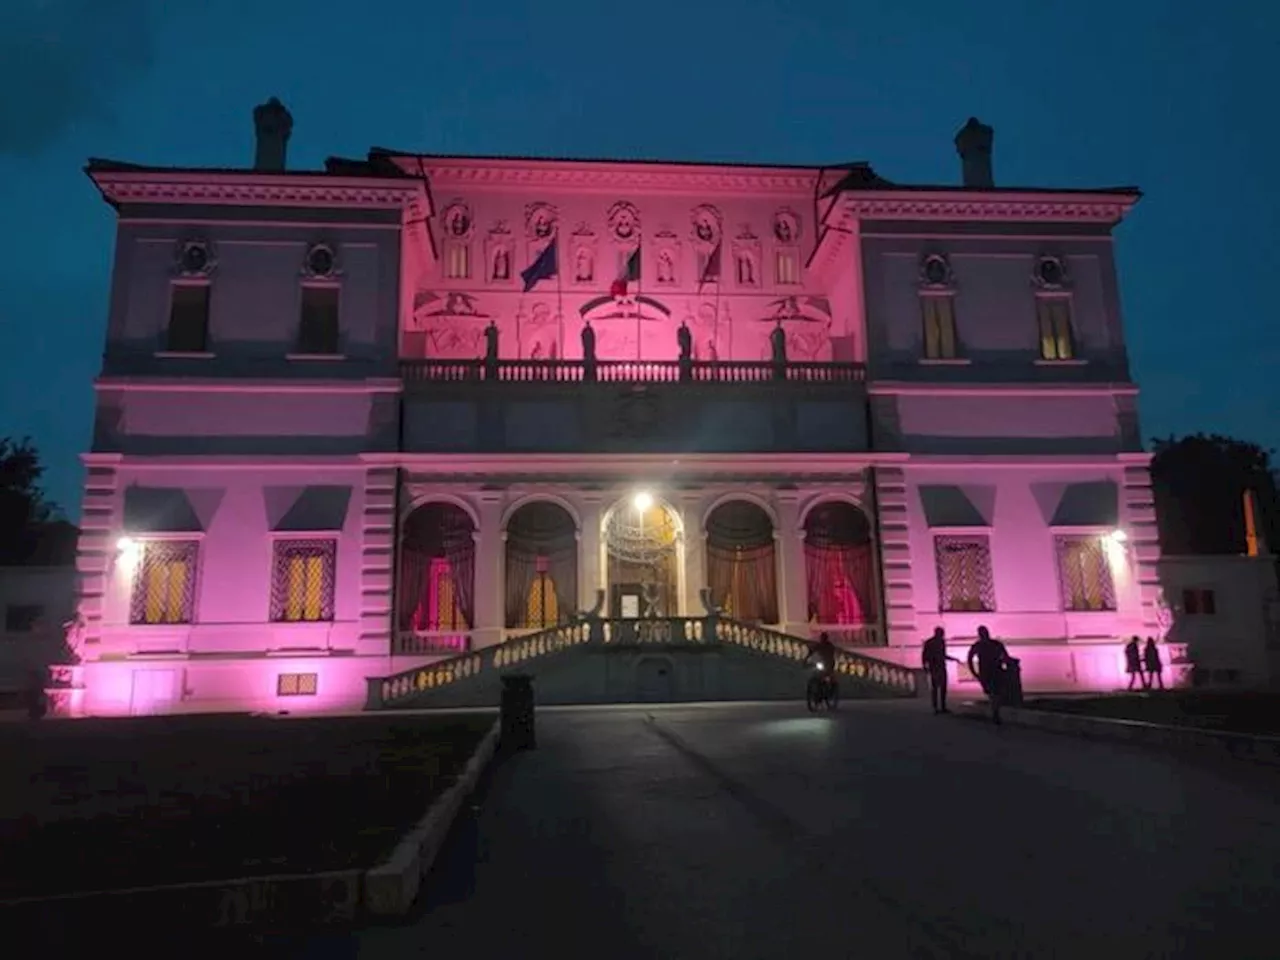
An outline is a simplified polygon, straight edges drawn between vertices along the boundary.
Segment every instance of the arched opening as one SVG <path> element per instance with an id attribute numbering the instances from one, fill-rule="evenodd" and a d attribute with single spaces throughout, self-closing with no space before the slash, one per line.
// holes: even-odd
<path id="1" fill-rule="evenodd" d="M 475 622 L 475 597 L 474 582 L 475 558 L 474 525 L 469 515 L 456 504 L 441 502 L 432 502 L 416 507 L 405 520 L 402 533 L 398 622 L 400 630 L 421 633 L 469 631 Z"/>
<path id="2" fill-rule="evenodd" d="M 743 500 L 732 500 L 717 506 L 706 519 L 707 582 L 713 603 L 724 611 L 725 615 L 742 621 L 773 624 L 779 621 L 778 607 L 774 529 L 768 514 L 757 504 Z"/>
<path id="3" fill-rule="evenodd" d="M 577 539 L 575 521 L 561 505 L 547 501 L 537 501 L 526 504 L 515 511 L 508 522 L 505 553 L 505 626 L 509 629 L 546 629 L 571 620 L 577 612 Z"/>
<path id="4" fill-rule="evenodd" d="M 680 560 L 679 545 L 681 528 L 678 516 L 664 503 L 648 498 L 639 502 L 629 500 L 616 504 L 606 517 L 603 529 L 602 544 L 606 562 L 606 582 L 608 590 L 608 615 L 613 618 L 664 617 L 679 615 Z"/>
<path id="5" fill-rule="evenodd" d="M 871 528 L 867 517 L 858 507 L 843 501 L 827 501 L 814 506 L 805 517 L 805 559 L 809 622 L 825 625 L 853 625 L 872 624 L 877 621 L 877 606 L 875 598 Z"/>

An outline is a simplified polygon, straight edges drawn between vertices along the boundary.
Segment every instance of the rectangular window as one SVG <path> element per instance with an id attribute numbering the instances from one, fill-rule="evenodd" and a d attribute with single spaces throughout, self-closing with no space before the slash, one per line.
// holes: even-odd
<path id="1" fill-rule="evenodd" d="M 1041 297 L 1036 300 L 1039 329 L 1040 355 L 1043 360 L 1069 360 L 1074 358 L 1074 348 L 1072 335 L 1070 301 L 1067 297 Z"/>
<path id="2" fill-rule="evenodd" d="M 935 538 L 935 548 L 938 582 L 940 609 L 947 612 L 988 612 L 996 609 L 989 541 L 986 536 L 948 536 L 940 535 Z"/>
<path id="3" fill-rule="evenodd" d="M 547 629 L 556 625 L 560 622 L 558 603 L 554 580 L 546 570 L 539 570 L 530 584 L 525 605 L 523 622 L 519 626 L 527 628 Z"/>
<path id="4" fill-rule="evenodd" d="M 142 546 L 132 590 L 130 619 L 132 624 L 179 624 L 192 623 L 198 551 L 198 541 L 146 541 Z"/>
<path id="5" fill-rule="evenodd" d="M 1216 615 L 1216 599 L 1214 590 L 1206 588 L 1184 588 L 1183 593 L 1183 610 L 1188 615 Z"/>
<path id="6" fill-rule="evenodd" d="M 953 297 L 944 295 L 921 296 L 921 304 L 924 329 L 924 356 L 928 359 L 956 359 L 958 355 L 954 313 Z"/>
<path id="7" fill-rule="evenodd" d="M 1115 611 L 1116 597 L 1109 564 L 1101 537 L 1096 535 L 1060 536 L 1056 538 L 1061 592 L 1064 609 L 1071 611 Z"/>
<path id="8" fill-rule="evenodd" d="M 278 675 L 277 696 L 313 696 L 317 694 L 318 678 L 317 673 L 283 673 Z"/>
<path id="9" fill-rule="evenodd" d="M 165 349 L 170 352 L 196 353 L 205 352 L 208 346 L 209 299 L 210 289 L 209 284 L 175 284 L 171 289 L 171 309 L 168 326 Z"/>
<path id="10" fill-rule="evenodd" d="M 312 622 L 331 621 L 333 617 L 336 549 L 336 539 L 307 539 L 303 540 L 277 540 L 274 546 L 274 552 L 271 618 L 273 622 Z"/>
<path id="11" fill-rule="evenodd" d="M 779 250 L 776 254 L 776 283 L 781 284 L 794 284 L 799 282 L 798 260 L 794 250 Z"/>
<path id="12" fill-rule="evenodd" d="M 301 308 L 297 349 L 299 353 L 315 355 L 331 355 L 339 353 L 339 288 L 330 286 L 304 286 L 301 291 Z"/>
<path id="13" fill-rule="evenodd" d="M 465 279 L 469 277 L 469 246 L 464 243 L 452 243 L 447 247 L 446 276 L 452 279 Z"/>
<path id="14" fill-rule="evenodd" d="M 43 615 L 44 609 L 42 605 L 36 604 L 14 604 L 6 607 L 5 616 L 5 632 L 29 632 L 33 630 Z"/>

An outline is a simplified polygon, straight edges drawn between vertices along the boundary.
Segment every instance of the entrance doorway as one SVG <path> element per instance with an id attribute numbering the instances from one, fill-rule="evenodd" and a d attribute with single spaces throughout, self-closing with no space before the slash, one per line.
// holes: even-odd
<path id="1" fill-rule="evenodd" d="M 605 518 L 602 540 L 605 563 L 609 618 L 660 618 L 680 615 L 681 557 L 681 525 L 678 515 L 666 504 L 648 497 L 638 501 L 624 501 L 616 504 Z"/>

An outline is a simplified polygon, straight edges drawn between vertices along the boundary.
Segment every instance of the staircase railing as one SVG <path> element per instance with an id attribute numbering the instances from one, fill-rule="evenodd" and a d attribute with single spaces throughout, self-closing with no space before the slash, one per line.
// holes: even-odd
<path id="1" fill-rule="evenodd" d="M 846 649 L 837 648 L 836 661 L 836 672 L 843 676 L 884 686 L 901 696 L 916 696 L 920 694 L 922 677 L 918 671 Z M 717 632 L 721 642 L 734 644 L 759 652 L 773 655 L 798 662 L 802 662 L 812 649 L 811 644 L 798 637 L 728 618 L 721 618 Z"/>

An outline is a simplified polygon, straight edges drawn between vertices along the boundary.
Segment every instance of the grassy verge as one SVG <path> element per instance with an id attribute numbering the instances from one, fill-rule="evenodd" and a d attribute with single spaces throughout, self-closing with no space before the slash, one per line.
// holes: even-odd
<path id="1" fill-rule="evenodd" d="M 0 759 L 14 788 L 0 799 L 0 899 L 78 891 L 373 866 L 424 812 L 430 800 L 451 783 L 494 720 L 490 713 L 445 716 L 329 718 L 278 720 L 241 717 L 161 718 L 18 726 L 5 731 L 0 744 Z"/>
<path id="2" fill-rule="evenodd" d="M 1027 700 L 1028 708 L 1114 719 L 1121 719 L 1228 732 L 1261 735 L 1280 735 L 1280 693 L 1216 693 L 1185 691 L 1157 692 L 1149 694 L 1070 699 L 1037 698 Z"/>

